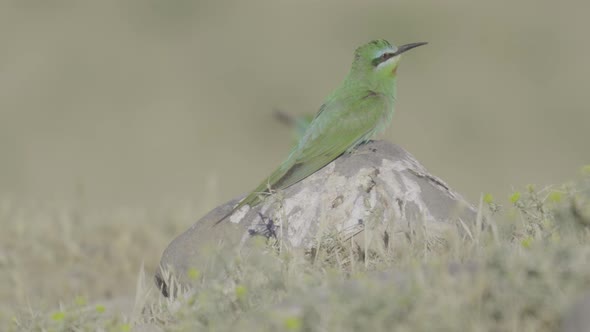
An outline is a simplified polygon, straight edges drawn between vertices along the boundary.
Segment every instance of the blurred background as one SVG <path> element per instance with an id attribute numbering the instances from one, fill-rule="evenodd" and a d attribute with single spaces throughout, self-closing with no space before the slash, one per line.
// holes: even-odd
<path id="1" fill-rule="evenodd" d="M 438 1 L 230 1 L 148 0 L 62 1 L 21 0 L 1 2 L 0 16 L 0 197 L 51 200 L 83 199 L 86 205 L 142 206 L 177 200 L 206 203 L 205 211 L 250 190 L 288 155 L 292 134 L 271 116 L 275 108 L 296 115 L 315 113 L 323 100 L 346 76 L 355 47 L 373 39 L 384 38 L 396 44 L 428 40 L 429 45 L 406 54 L 400 68 L 397 106 L 393 122 L 382 138 L 402 145 L 429 169 L 474 202 L 483 191 L 503 197 L 528 183 L 555 184 L 573 178 L 580 166 L 590 162 L 590 111 L 587 102 L 590 53 L 588 3 L 571 1 L 562 2 L 537 0 L 478 2 L 464 0 Z"/>

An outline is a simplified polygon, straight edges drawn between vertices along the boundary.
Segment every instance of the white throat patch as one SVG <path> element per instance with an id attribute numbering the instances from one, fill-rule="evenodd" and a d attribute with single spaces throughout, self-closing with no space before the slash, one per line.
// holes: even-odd
<path id="1" fill-rule="evenodd" d="M 394 62 L 398 62 L 400 58 L 400 55 L 397 55 L 390 58 L 383 62 L 379 63 L 375 69 L 375 70 L 379 70 L 383 67 L 388 66 Z"/>

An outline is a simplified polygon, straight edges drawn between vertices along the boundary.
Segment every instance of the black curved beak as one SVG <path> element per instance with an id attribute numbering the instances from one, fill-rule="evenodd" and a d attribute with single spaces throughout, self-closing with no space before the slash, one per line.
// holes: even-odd
<path id="1" fill-rule="evenodd" d="M 407 44 L 400 46 L 394 54 L 394 56 L 396 56 L 409 50 L 417 47 L 420 46 L 427 44 L 427 42 L 416 42 L 418 43 L 413 43 Z"/>

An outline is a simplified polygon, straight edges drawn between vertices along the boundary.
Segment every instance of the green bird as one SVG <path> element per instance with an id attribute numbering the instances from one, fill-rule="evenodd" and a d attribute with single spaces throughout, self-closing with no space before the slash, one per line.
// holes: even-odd
<path id="1" fill-rule="evenodd" d="M 261 202 L 264 197 L 273 191 L 284 189 L 306 178 L 322 168 L 346 152 L 350 152 L 362 143 L 366 142 L 385 129 L 390 122 L 393 114 L 396 95 L 396 72 L 402 53 L 427 43 L 423 42 L 407 44 L 396 48 L 385 40 L 374 40 L 356 49 L 350 71 L 343 82 L 325 101 L 286 160 L 255 189 L 234 207 L 232 211 L 219 220 L 216 224 L 222 221 L 246 205 L 252 207 Z"/>

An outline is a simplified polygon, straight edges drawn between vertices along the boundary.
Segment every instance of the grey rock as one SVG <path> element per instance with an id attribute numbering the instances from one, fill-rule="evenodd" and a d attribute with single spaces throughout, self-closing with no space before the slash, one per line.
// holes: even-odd
<path id="1" fill-rule="evenodd" d="M 435 237 L 449 229 L 457 230 L 456 224 L 459 219 L 466 224 L 475 221 L 476 211 L 462 196 L 455 192 L 443 181 L 430 173 L 410 154 L 399 146 L 383 141 L 373 141 L 359 147 L 352 154 L 344 154 L 319 171 L 295 185 L 269 196 L 264 202 L 252 208 L 245 207 L 217 225 L 214 224 L 232 209 L 240 199 L 235 199 L 216 208 L 199 220 L 189 229 L 172 241 L 163 254 L 161 261 L 161 268 L 156 274 L 156 281 L 166 296 L 169 291 L 169 282 L 171 274 L 183 285 L 186 281 L 188 269 L 202 266 L 220 244 L 240 249 L 254 236 L 276 237 L 291 247 L 311 249 L 324 232 L 336 233 L 343 239 L 355 238 L 361 247 L 366 246 L 367 234 L 360 236 L 365 229 L 376 230 L 387 237 L 405 239 L 408 232 L 412 232 L 416 229 L 425 229 Z"/>

